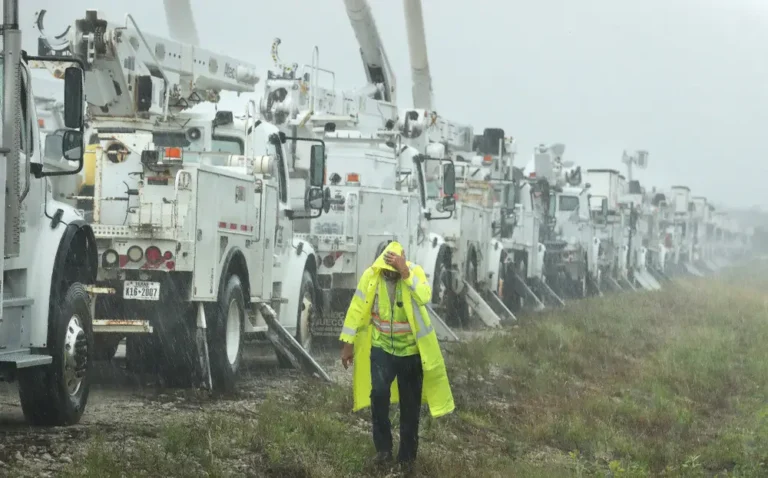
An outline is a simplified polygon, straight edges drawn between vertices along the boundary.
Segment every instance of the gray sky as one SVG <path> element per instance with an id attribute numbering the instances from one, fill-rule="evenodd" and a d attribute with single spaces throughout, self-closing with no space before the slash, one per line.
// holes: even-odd
<path id="1" fill-rule="evenodd" d="M 768 163 L 760 141 L 768 122 L 768 8 L 758 0 L 542 0 L 530 1 L 473 0 L 423 0 L 436 108 L 444 117 L 482 127 L 501 127 L 519 140 L 517 166 L 525 166 L 536 143 L 565 142 L 567 159 L 583 166 L 624 168 L 620 161 L 622 149 L 645 149 L 650 151 L 649 168 L 635 175 L 647 186 L 689 185 L 694 193 L 734 207 L 768 206 Z M 205 47 L 246 60 L 264 69 L 271 67 L 269 52 L 273 37 L 282 38 L 280 57 L 287 62 L 310 63 L 313 45 L 319 46 L 322 66 L 336 71 L 337 87 L 348 89 L 363 85 L 364 76 L 357 45 L 341 0 L 285 0 L 247 2 L 238 0 L 193 0 L 201 42 Z M 161 2 L 146 0 L 23 0 L 21 15 L 22 27 L 31 26 L 35 10 L 48 9 L 47 28 L 54 34 L 95 5 L 116 20 L 130 12 L 145 32 L 168 34 Z M 400 0 L 370 0 L 398 82 L 398 101 L 404 108 L 411 102 L 410 72 L 402 6 Z M 36 31 L 29 27 L 24 38 L 26 45 L 36 45 Z"/>

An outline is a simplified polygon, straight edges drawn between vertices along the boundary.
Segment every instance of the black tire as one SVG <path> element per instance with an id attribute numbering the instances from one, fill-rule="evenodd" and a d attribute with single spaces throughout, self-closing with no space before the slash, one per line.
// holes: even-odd
<path id="1" fill-rule="evenodd" d="M 209 356 L 213 386 L 215 390 L 230 392 L 234 390 L 242 359 L 244 322 L 246 317 L 244 293 L 240 278 L 233 274 L 228 279 L 226 285 L 219 293 L 219 299 L 210 324 L 208 324 L 208 334 Z M 230 307 L 235 307 L 232 312 L 237 314 L 235 319 L 239 328 L 239 336 L 236 342 L 228 343 L 228 335 L 235 333 L 235 323 L 230 324 Z M 236 352 L 227 346 L 237 347 Z M 229 336 L 231 342 L 234 336 Z"/>
<path id="2" fill-rule="evenodd" d="M 42 426 L 66 426 L 78 423 L 87 405 L 90 388 L 94 343 L 89 295 L 81 283 L 73 283 L 67 290 L 60 304 L 54 304 L 48 326 L 48 346 L 45 352 L 51 355 L 53 360 L 50 365 L 19 369 L 17 378 L 22 411 L 30 424 Z M 75 390 L 70 390 L 69 385 L 75 386 Z M 67 350 L 74 350 L 73 354 L 68 354 Z"/>
<path id="3" fill-rule="evenodd" d="M 441 305 L 445 298 L 441 296 L 440 290 L 441 286 L 441 282 L 444 278 L 443 275 L 447 280 L 450 276 L 450 252 L 448 248 L 442 245 L 438 255 L 435 267 L 432 289 L 432 294 L 431 303 L 437 306 Z M 448 293 L 450 286 L 450 281 L 447 283 L 443 282 L 445 286 L 444 292 Z"/>

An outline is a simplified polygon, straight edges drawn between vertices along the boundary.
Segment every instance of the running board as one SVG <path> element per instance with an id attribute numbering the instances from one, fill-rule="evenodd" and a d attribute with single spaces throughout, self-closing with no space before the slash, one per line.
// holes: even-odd
<path id="1" fill-rule="evenodd" d="M 522 290 L 526 296 L 530 299 L 536 304 L 534 308 L 536 311 L 540 311 L 546 308 L 542 301 L 539 298 L 533 291 L 523 278 L 518 275 L 516 271 L 513 271 L 513 274 L 518 291 Z"/>
<path id="2" fill-rule="evenodd" d="M 326 381 L 331 382 L 331 378 L 323 368 L 279 322 L 275 311 L 267 303 L 259 303 L 257 307 L 268 326 L 267 337 L 276 349 L 286 358 L 287 358 L 296 369 L 301 369 Z"/>
<path id="3" fill-rule="evenodd" d="M 439 340 L 447 342 L 459 342 L 460 339 L 430 305 L 425 305 L 430 318 L 431 323 Z"/>
<path id="4" fill-rule="evenodd" d="M 476 313 L 486 326 L 491 327 L 499 327 L 501 320 L 493 310 L 477 291 L 466 281 L 463 281 L 464 285 L 464 294 L 470 307 Z"/>

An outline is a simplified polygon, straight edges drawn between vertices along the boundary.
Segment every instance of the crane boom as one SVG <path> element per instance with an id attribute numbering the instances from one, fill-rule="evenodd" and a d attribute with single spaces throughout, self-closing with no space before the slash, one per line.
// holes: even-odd
<path id="1" fill-rule="evenodd" d="M 197 46 L 199 45 L 199 38 L 190 1 L 188 0 L 165 0 L 163 1 L 170 37 L 175 40 Z"/>
<path id="2" fill-rule="evenodd" d="M 414 107 L 431 111 L 434 107 L 431 74 L 430 73 L 421 0 L 404 0 L 405 19 L 412 75 L 412 91 Z"/>
<path id="3" fill-rule="evenodd" d="M 356 37 L 358 41 L 367 79 L 370 84 L 375 85 L 380 93 L 377 98 L 392 103 L 396 103 L 396 81 L 385 50 L 370 6 L 366 0 L 344 0 L 346 10 Z"/>
<path id="4" fill-rule="evenodd" d="M 182 42 L 143 33 L 131 16 L 127 14 L 125 24 L 108 22 L 100 11 L 88 10 L 84 18 L 76 20 L 73 29 L 68 27 L 68 34 L 55 36 L 55 48 L 42 29 L 42 17 L 46 11 L 40 12 L 37 24 L 41 34 L 40 55 L 71 55 L 82 59 L 86 66 L 85 84 L 90 112 L 94 117 L 144 117 L 178 112 L 205 101 L 218 102 L 220 91 L 243 92 L 254 92 L 259 79 L 255 66 L 242 61 Z"/>

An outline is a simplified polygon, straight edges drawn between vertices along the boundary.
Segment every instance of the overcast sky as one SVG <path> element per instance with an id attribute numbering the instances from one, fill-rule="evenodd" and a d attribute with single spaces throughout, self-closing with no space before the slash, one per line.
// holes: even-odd
<path id="1" fill-rule="evenodd" d="M 517 166 L 525 166 L 536 144 L 558 142 L 566 143 L 565 158 L 583 166 L 624 169 L 620 161 L 622 150 L 647 149 L 650 153 L 648 169 L 635 175 L 647 186 L 689 185 L 694 195 L 704 195 L 724 205 L 743 207 L 758 205 L 768 208 L 768 153 L 762 148 L 768 122 L 768 10 L 760 0 L 474 0 L 423 0 L 427 37 L 437 111 L 445 117 L 474 125 L 478 133 L 485 127 L 501 127 L 518 140 Z M 312 47 L 319 46 L 322 66 L 336 71 L 337 86 L 346 89 L 362 86 L 365 79 L 354 34 L 349 25 L 342 0 L 275 0 L 271 1 L 193 0 L 201 42 L 205 47 L 246 60 L 264 69 L 272 67 L 269 52 L 273 37 L 282 38 L 280 57 L 287 62 L 310 63 Z M 160 0 L 22 0 L 21 20 L 23 27 L 31 26 L 36 10 L 47 8 L 46 28 L 55 34 L 96 4 L 116 21 L 131 12 L 143 31 L 167 35 L 166 20 Z M 397 77 L 399 104 L 405 108 L 411 102 L 410 71 L 401 0 L 369 0 L 377 17 L 378 26 Z M 37 32 L 28 27 L 24 37 L 25 45 L 36 45 Z"/>

